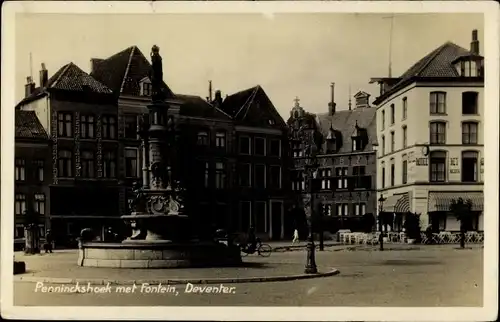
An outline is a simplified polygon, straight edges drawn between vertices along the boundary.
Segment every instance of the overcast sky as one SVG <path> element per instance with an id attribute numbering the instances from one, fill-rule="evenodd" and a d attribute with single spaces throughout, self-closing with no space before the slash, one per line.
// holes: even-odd
<path id="1" fill-rule="evenodd" d="M 135 44 L 148 58 L 152 44 L 157 44 L 163 57 L 164 79 L 175 93 L 200 95 L 205 98 L 208 94 L 208 80 L 212 80 L 214 88 L 222 90 L 223 96 L 260 84 L 264 89 L 282 116 L 286 119 L 297 95 L 302 105 L 311 112 L 326 112 L 330 96 L 330 82 L 336 82 L 335 98 L 339 109 L 347 109 L 350 85 L 352 96 L 360 89 L 377 96 L 378 86 L 368 84 L 370 77 L 388 76 L 390 21 L 387 14 L 347 14 L 326 13 L 322 14 L 276 14 L 273 18 L 259 14 L 236 14 L 226 15 L 204 14 L 109 15 L 59 14 L 18 14 L 16 21 L 16 99 L 23 99 L 26 77 L 30 74 L 29 53 L 32 53 L 33 75 L 38 87 L 38 70 L 44 61 L 50 76 L 66 63 L 73 62 L 89 73 L 91 57 L 104 58 Z M 479 29 L 480 49 L 483 54 L 484 23 L 482 14 L 401 14 L 394 17 L 392 52 L 393 76 L 400 75 L 416 61 L 446 41 L 450 41 L 469 49 L 472 29 Z"/>

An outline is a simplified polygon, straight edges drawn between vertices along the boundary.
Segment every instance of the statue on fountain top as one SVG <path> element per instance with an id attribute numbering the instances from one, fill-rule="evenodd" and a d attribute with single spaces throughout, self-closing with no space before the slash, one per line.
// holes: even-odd
<path id="1" fill-rule="evenodd" d="M 152 67 L 150 71 L 149 76 L 152 86 L 152 102 L 160 102 L 164 101 L 165 97 L 165 93 L 163 83 L 162 57 L 159 54 L 159 46 L 154 45 L 151 51 L 151 55 Z"/>

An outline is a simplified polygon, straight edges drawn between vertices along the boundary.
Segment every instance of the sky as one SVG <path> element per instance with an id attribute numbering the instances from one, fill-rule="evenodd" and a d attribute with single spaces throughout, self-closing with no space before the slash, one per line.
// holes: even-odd
<path id="1" fill-rule="evenodd" d="M 175 93 L 208 96 L 208 81 L 212 80 L 214 89 L 221 90 L 223 96 L 258 85 L 262 86 L 278 111 L 286 120 L 297 96 L 303 108 L 314 113 L 327 112 L 330 99 L 330 83 L 335 82 L 335 99 L 338 110 L 347 109 L 350 91 L 352 96 L 361 90 L 370 93 L 373 100 L 379 92 L 377 85 L 368 83 L 371 77 L 387 77 L 391 47 L 392 74 L 397 77 L 426 54 L 448 40 L 469 49 L 472 29 L 479 30 L 480 50 L 483 54 L 484 21 L 482 14 L 429 13 L 419 14 L 394 14 L 392 43 L 390 47 L 391 14 L 305 13 L 287 13 L 270 15 L 256 14 L 153 14 L 117 15 L 77 14 L 40 14 L 18 13 L 16 17 L 16 99 L 23 99 L 25 79 L 30 75 L 30 52 L 32 59 L 32 74 L 37 85 L 40 66 L 44 61 L 50 76 L 66 63 L 73 62 L 85 71 L 90 72 L 90 58 L 106 58 L 134 44 L 148 57 L 153 44 L 158 45 L 163 58 L 164 80 Z"/>

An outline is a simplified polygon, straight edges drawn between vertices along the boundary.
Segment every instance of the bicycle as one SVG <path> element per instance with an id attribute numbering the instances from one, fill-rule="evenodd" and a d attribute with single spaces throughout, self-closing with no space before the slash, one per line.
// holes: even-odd
<path id="1" fill-rule="evenodd" d="M 265 257 L 269 257 L 271 255 L 272 249 L 270 245 L 261 243 L 262 242 L 257 242 L 257 244 L 255 248 L 251 247 L 251 245 L 244 244 L 240 246 L 241 253 L 242 257 L 248 256 L 249 254 L 253 254 L 257 252 L 259 256 Z"/>

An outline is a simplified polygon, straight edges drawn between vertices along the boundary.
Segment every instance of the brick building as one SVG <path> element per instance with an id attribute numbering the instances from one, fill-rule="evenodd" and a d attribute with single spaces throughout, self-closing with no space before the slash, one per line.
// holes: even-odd
<path id="1" fill-rule="evenodd" d="M 33 111 L 23 111 L 15 110 L 15 167 L 14 171 L 15 181 L 14 224 L 14 237 L 16 246 L 24 246 L 24 224 L 28 223 L 25 221 L 26 212 L 30 209 L 36 212 L 39 217 L 38 221 L 40 229 L 40 237 L 44 237 L 46 230 L 50 228 L 50 221 L 48 216 L 50 207 L 50 191 L 49 187 L 52 173 L 50 143 L 48 135 Z"/>
<path id="2" fill-rule="evenodd" d="M 293 162 L 291 178 L 296 200 L 300 201 L 306 185 L 304 175 L 304 165 L 307 158 L 303 151 L 305 143 L 297 134 L 297 130 L 301 128 L 321 136 L 321 145 L 317 156 L 319 164 L 315 185 L 315 202 L 314 207 L 317 215 L 322 215 L 323 229 L 335 232 L 339 229 L 348 229 L 355 231 L 364 229 L 362 216 L 368 213 L 375 214 L 377 205 L 376 186 L 376 155 L 373 147 L 376 140 L 376 110 L 370 107 L 368 94 L 364 92 L 359 92 L 355 95 L 356 103 L 355 107 L 351 108 L 351 101 L 347 110 L 337 110 L 333 92 L 334 88 L 332 83 L 332 95 L 328 113 L 314 115 L 305 111 L 299 104 L 297 99 L 295 105 L 292 109 L 288 123 L 291 135 L 291 146 L 294 162 Z"/>

